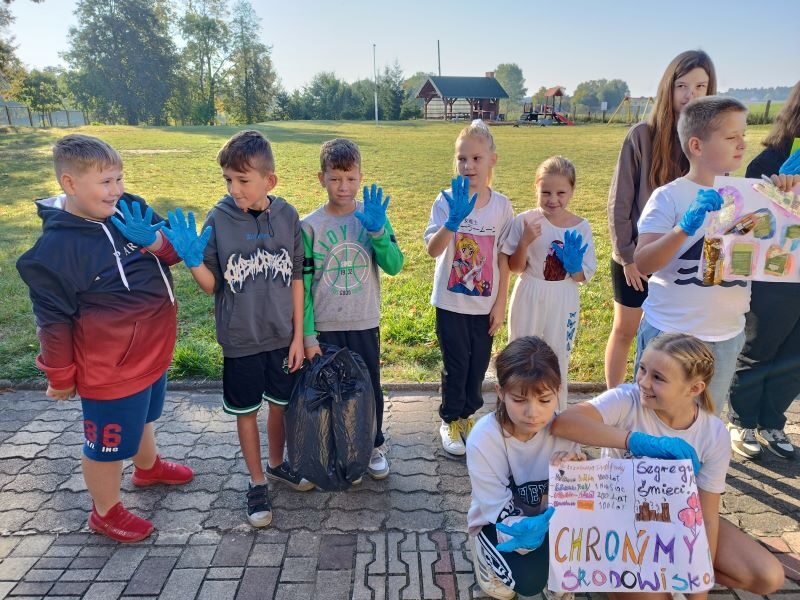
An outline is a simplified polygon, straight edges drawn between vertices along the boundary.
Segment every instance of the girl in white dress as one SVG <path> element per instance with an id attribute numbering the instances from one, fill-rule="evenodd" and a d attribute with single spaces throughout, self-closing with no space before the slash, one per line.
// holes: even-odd
<path id="1" fill-rule="evenodd" d="M 559 410 L 565 410 L 567 398 L 567 376 L 570 354 L 573 347 L 579 319 L 579 284 L 588 281 L 595 272 L 597 263 L 591 229 L 589 222 L 566 209 L 574 193 L 576 178 L 574 165 L 565 157 L 555 156 L 544 161 L 536 171 L 535 183 L 538 199 L 538 207 L 516 216 L 501 251 L 509 256 L 509 267 L 512 272 L 521 273 L 512 294 L 509 318 L 509 341 L 525 336 L 535 335 L 544 339 L 557 355 L 561 371 L 562 384 L 559 393 Z"/>

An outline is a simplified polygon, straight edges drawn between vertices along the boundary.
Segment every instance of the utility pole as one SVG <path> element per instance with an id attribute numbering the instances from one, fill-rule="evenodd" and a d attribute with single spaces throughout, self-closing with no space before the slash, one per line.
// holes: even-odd
<path id="1" fill-rule="evenodd" d="M 373 70 L 375 87 L 374 92 L 374 103 L 375 121 L 376 127 L 378 124 L 378 82 L 377 77 L 376 54 L 376 44 L 373 44 Z"/>
<path id="2" fill-rule="evenodd" d="M 438 67 L 438 75 L 441 76 L 441 57 L 440 46 L 440 42 L 441 41 L 437 40 L 437 47 Z"/>

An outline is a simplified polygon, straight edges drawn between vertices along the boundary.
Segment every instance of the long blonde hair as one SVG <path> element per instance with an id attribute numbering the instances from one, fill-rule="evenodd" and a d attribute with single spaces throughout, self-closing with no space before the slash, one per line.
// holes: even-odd
<path id="1" fill-rule="evenodd" d="M 454 173 L 458 175 L 458 146 L 461 141 L 468 137 L 475 137 L 481 139 L 486 143 L 490 153 L 496 154 L 496 146 L 493 136 L 486 123 L 480 119 L 475 119 L 467 126 L 461 130 L 455 142 L 454 163 Z M 492 182 L 493 172 L 493 168 L 490 168 L 488 179 L 489 186 Z"/>
<path id="2" fill-rule="evenodd" d="M 778 114 L 774 125 L 766 137 L 762 142 L 764 146 L 784 152 L 788 152 L 791 148 L 792 143 L 794 138 L 800 137 L 800 81 L 798 81 L 792 89 L 787 100 Z"/>
<path id="3" fill-rule="evenodd" d="M 706 384 L 700 395 L 700 408 L 709 413 L 714 413 L 714 402 L 709 390 L 709 385 L 715 371 L 714 356 L 708 345 L 691 335 L 679 333 L 666 333 L 656 337 L 647 345 L 647 349 L 663 352 L 677 361 L 681 367 L 687 379 L 699 378 Z"/>
<path id="4" fill-rule="evenodd" d="M 664 72 L 660 81 L 653 111 L 648 122 L 652 141 L 652 159 L 648 181 L 653 189 L 670 182 L 687 173 L 689 168 L 688 159 L 682 154 L 679 162 L 675 162 L 673 158 L 676 148 L 679 144 L 676 132 L 677 118 L 675 114 L 674 97 L 674 82 L 696 68 L 704 69 L 709 78 L 706 95 L 715 95 L 717 82 L 714 64 L 705 52 L 698 50 L 682 52 L 673 59 Z"/>

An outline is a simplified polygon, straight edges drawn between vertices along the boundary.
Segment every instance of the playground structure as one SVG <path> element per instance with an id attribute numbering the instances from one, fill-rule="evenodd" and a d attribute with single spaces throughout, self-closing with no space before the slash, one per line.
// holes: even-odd
<path id="1" fill-rule="evenodd" d="M 562 113 L 561 105 L 564 94 L 564 88 L 560 86 L 556 86 L 546 90 L 544 96 L 544 101 L 542 104 L 526 103 L 523 108 L 523 113 L 518 120 L 518 124 L 533 124 L 542 126 L 551 125 L 566 125 L 571 126 L 575 123 L 568 118 L 566 114 Z M 556 98 L 558 98 L 558 106 L 556 109 Z"/>
<path id="2" fill-rule="evenodd" d="M 653 97 L 638 97 L 634 98 L 626 95 L 623 100 L 612 114 L 607 124 L 611 124 L 614 120 L 621 110 L 625 109 L 626 120 L 627 126 L 637 122 L 642 121 L 646 119 L 648 109 L 654 102 Z"/>
<path id="3" fill-rule="evenodd" d="M 486 73 L 484 77 L 430 76 L 418 91 L 417 98 L 424 100 L 424 119 L 462 120 L 481 119 L 488 122 L 501 121 L 506 117 L 500 111 L 500 100 L 509 97 L 495 77 L 494 71 Z"/>

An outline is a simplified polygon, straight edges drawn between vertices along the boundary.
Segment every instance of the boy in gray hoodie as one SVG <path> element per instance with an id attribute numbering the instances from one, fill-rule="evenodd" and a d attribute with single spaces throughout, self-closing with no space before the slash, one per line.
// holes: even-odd
<path id="1" fill-rule="evenodd" d="M 268 194 L 277 184 L 271 146 L 259 131 L 243 131 L 234 135 L 219 152 L 218 157 L 228 192 L 207 215 L 202 234 L 197 235 L 193 214 L 186 222 L 180 209 L 170 214 L 170 230 L 166 234 L 204 292 L 214 294 L 217 337 L 223 351 L 223 410 L 236 416 L 239 441 L 251 479 L 247 493 L 248 520 L 254 528 L 269 525 L 272 517 L 266 477 L 281 481 L 300 491 L 310 490 L 314 485 L 291 470 L 284 458 L 285 431 L 284 411 L 291 394 L 296 372 L 303 364 L 303 270 L 304 252 L 298 212 L 282 198 Z M 267 429 L 269 453 L 266 473 L 262 466 L 257 413 L 264 400 L 269 406 Z"/>

